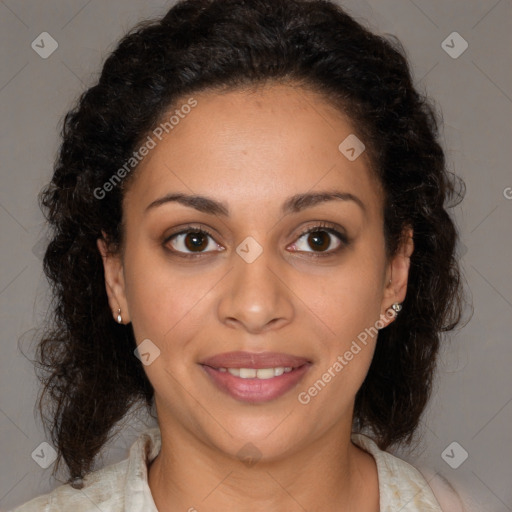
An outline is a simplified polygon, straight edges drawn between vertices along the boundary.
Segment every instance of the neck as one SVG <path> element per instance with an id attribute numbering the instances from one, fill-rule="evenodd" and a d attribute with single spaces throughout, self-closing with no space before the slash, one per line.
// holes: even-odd
<path id="1" fill-rule="evenodd" d="M 167 428 L 161 428 L 162 449 L 149 468 L 149 485 L 159 512 L 191 511 L 215 511 L 264 510 L 268 512 L 281 512 L 285 510 L 378 512 L 378 483 L 376 467 L 373 457 L 350 442 L 350 430 L 334 428 L 312 443 L 293 452 L 271 459 L 256 456 L 252 461 L 241 461 L 201 442 L 189 432 L 177 432 L 178 424 Z"/>

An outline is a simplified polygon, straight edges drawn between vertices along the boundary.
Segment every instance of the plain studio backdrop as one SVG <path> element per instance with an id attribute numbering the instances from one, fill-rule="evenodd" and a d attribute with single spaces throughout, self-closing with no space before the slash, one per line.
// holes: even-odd
<path id="1" fill-rule="evenodd" d="M 467 190 L 464 202 L 451 210 L 463 239 L 458 249 L 474 309 L 470 323 L 444 340 L 433 396 L 421 424 L 422 440 L 411 449 L 395 452 L 429 475 L 441 474 L 464 496 L 468 511 L 506 512 L 512 510 L 512 371 L 510 320 L 512 316 L 512 274 L 510 267 L 512 248 L 512 129 L 512 81 L 510 51 L 512 44 L 512 2 L 508 0 L 373 0 L 340 2 L 357 20 L 379 34 L 393 33 L 405 44 L 417 88 L 431 96 L 443 114 L 442 141 L 449 169 L 465 179 Z M 32 364 L 21 354 L 33 355 L 33 329 L 40 326 L 48 305 L 48 286 L 42 271 L 42 253 L 46 244 L 43 219 L 35 198 L 43 185 L 49 181 L 59 141 L 60 122 L 78 95 L 96 80 L 103 61 L 121 36 L 138 21 L 165 13 L 173 3 L 160 0 L 47 0 L 0 0 L 0 114 L 1 188 L 0 195 L 1 255 L 0 294 L 1 313 L 0 402 L 0 510 L 7 510 L 56 486 L 57 482 L 51 478 L 52 465 L 42 468 L 39 454 L 52 452 L 34 408 L 38 387 Z M 122 460 L 143 425 L 132 420 L 106 449 L 100 465 Z"/>

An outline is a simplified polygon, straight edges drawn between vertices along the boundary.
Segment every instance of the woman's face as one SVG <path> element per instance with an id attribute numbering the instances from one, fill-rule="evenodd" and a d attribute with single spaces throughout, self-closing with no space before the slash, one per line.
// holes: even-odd
<path id="1" fill-rule="evenodd" d="M 155 398 L 161 429 L 172 429 L 174 438 L 195 440 L 211 448 L 235 455 L 250 441 L 262 457 L 278 457 L 311 444 L 330 432 L 350 432 L 354 399 L 368 371 L 376 341 L 375 330 L 391 320 L 378 323 L 391 304 L 404 299 L 410 251 L 401 252 L 391 261 L 386 261 L 383 228 L 383 199 L 377 183 L 370 173 L 365 151 L 356 159 L 342 142 L 355 131 L 340 113 L 314 93 L 284 85 L 272 85 L 252 92 L 204 93 L 193 95 L 198 104 L 163 137 L 141 162 L 123 201 L 125 244 L 122 256 L 106 256 L 102 245 L 111 310 L 121 309 L 124 324 L 131 321 L 145 370 L 155 390 Z M 332 195 L 319 201 L 319 193 Z M 201 228 L 210 234 L 193 233 Z"/>

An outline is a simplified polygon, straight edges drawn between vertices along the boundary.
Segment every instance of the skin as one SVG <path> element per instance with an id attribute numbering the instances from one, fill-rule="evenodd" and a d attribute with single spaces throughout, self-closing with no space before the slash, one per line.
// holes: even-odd
<path id="1" fill-rule="evenodd" d="M 225 93 L 204 92 L 194 95 L 199 104 L 143 159 L 123 199 L 124 245 L 118 254 L 109 253 L 103 239 L 97 240 L 104 264 L 107 294 L 115 318 L 120 307 L 124 323 L 132 323 L 137 344 L 148 338 L 160 349 L 160 356 L 144 368 L 154 388 L 156 406 L 162 437 L 162 450 L 149 468 L 149 485 L 159 511 L 197 510 L 336 511 L 379 511 L 378 473 L 373 457 L 350 441 L 355 396 L 367 373 L 378 337 L 370 338 L 367 344 L 306 406 L 298 402 L 298 395 L 318 380 L 364 329 L 375 325 L 393 303 L 404 301 L 413 243 L 411 231 L 395 257 L 386 260 L 383 227 L 383 197 L 378 183 L 371 173 L 366 153 L 351 162 L 337 149 L 341 141 L 356 131 L 347 118 L 316 93 L 281 83 Z M 313 364 L 298 386 L 275 400 L 259 404 L 246 404 L 217 390 L 198 363 L 211 355 L 235 350 L 283 352 L 308 358 Z M 364 210 L 353 201 L 327 200 L 296 213 L 281 214 L 281 204 L 292 195 L 333 189 L 353 194 L 364 203 Z M 171 201 L 145 211 L 149 204 L 165 195 L 176 192 L 204 195 L 225 203 L 231 216 L 207 214 Z M 173 254 L 172 250 L 195 254 L 182 236 L 166 242 L 166 238 L 189 223 L 207 228 L 214 237 L 204 236 L 201 256 L 189 260 Z M 326 253 L 300 233 L 320 221 L 331 223 L 349 238 L 348 246 L 324 232 Z M 264 250 L 256 260 L 248 264 L 235 250 L 250 235 Z M 245 444 L 252 443 L 262 456 L 256 464 L 247 467 L 236 455 Z"/>

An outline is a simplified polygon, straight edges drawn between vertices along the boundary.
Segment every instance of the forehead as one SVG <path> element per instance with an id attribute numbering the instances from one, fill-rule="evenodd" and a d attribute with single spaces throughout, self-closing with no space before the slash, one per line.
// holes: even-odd
<path id="1" fill-rule="evenodd" d="M 380 187 L 370 171 L 368 155 L 364 152 L 352 162 L 339 148 L 341 142 L 355 135 L 355 128 L 346 116 L 318 94 L 301 88 L 285 85 L 268 85 L 263 87 L 225 92 L 203 92 L 192 95 L 197 105 L 190 109 L 184 109 L 179 117 L 174 115 L 175 125 L 159 140 L 150 133 L 156 144 L 138 166 L 126 196 L 127 203 L 140 206 L 150 203 L 160 196 L 175 191 L 213 196 L 221 201 L 240 206 L 280 206 L 284 197 L 311 191 L 335 188 L 359 196 L 377 216 L 380 208 Z M 190 101 L 191 97 L 185 97 L 163 116 L 164 123 L 184 104 Z"/>

